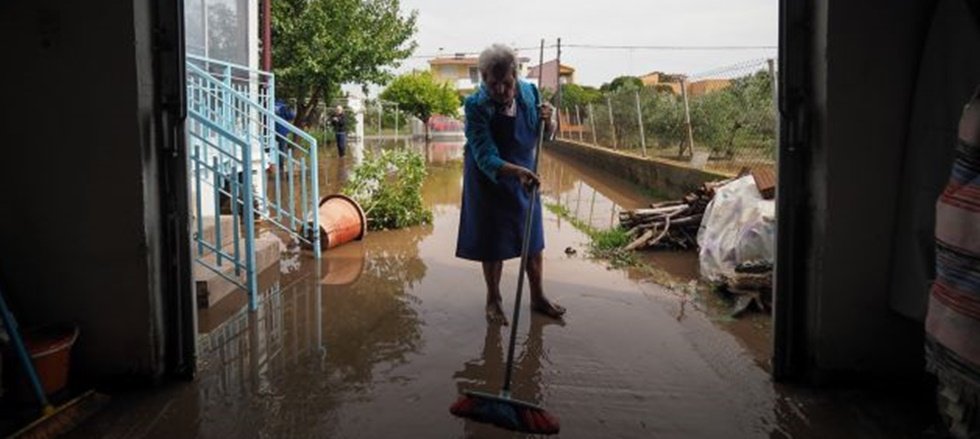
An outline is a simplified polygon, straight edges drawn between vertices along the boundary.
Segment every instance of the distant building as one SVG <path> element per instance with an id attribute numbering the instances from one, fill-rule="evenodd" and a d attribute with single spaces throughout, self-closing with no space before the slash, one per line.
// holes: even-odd
<path id="1" fill-rule="evenodd" d="M 669 74 L 657 71 L 655 71 L 639 77 L 645 87 L 668 86 L 676 94 L 681 94 L 681 82 L 685 77 L 684 75 L 676 74 Z"/>
<path id="2" fill-rule="evenodd" d="M 554 92 L 557 90 L 559 80 L 561 84 L 575 84 L 575 70 L 573 67 L 563 64 L 560 65 L 560 72 L 557 60 L 553 60 L 546 62 L 540 66 L 535 66 L 530 68 L 526 76 L 527 79 L 536 81 L 540 72 L 544 72 L 541 83 L 541 88 L 547 90 Z"/>
<path id="3" fill-rule="evenodd" d="M 731 86 L 731 80 L 727 79 L 705 79 L 692 82 L 687 85 L 689 96 L 700 96 L 711 92 L 725 89 Z"/>
<path id="4" fill-rule="evenodd" d="M 436 79 L 452 84 L 459 94 L 463 96 L 467 96 L 475 90 L 482 80 L 478 67 L 478 58 L 465 56 L 464 54 L 456 54 L 451 57 L 438 57 L 429 61 L 431 72 Z M 518 76 L 525 76 L 529 58 L 521 57 L 519 60 L 519 67 Z"/>
<path id="5" fill-rule="evenodd" d="M 667 74 L 659 71 L 655 71 L 639 77 L 645 86 L 650 87 L 665 86 L 670 88 L 677 95 L 681 94 L 681 82 L 686 79 L 686 75 L 676 74 Z M 727 79 L 703 79 L 687 83 L 687 91 L 690 96 L 698 96 L 715 91 L 727 88 L 731 85 L 731 80 Z"/>

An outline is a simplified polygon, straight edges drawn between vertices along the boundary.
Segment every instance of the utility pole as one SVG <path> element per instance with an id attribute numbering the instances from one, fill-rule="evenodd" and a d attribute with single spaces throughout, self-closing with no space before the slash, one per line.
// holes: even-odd
<path id="1" fill-rule="evenodd" d="M 557 89 L 556 94 L 556 111 L 558 114 L 558 129 L 561 133 L 561 107 L 562 95 L 561 72 L 561 40 L 560 36 L 557 40 L 556 72 L 556 85 Z"/>
<path id="2" fill-rule="evenodd" d="M 268 72 L 272 72 L 272 55 L 271 26 L 271 0 L 261 0 L 263 9 L 262 16 L 262 69 Z M 204 15 L 205 22 L 208 15 Z"/>

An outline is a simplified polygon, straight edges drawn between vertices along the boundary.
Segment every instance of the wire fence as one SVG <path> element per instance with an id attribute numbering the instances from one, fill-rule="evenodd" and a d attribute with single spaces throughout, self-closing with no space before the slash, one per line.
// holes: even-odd
<path id="1" fill-rule="evenodd" d="M 586 100 L 564 98 L 559 112 L 560 126 L 558 138 L 586 143 L 644 157 L 655 157 L 682 162 L 691 166 L 733 174 L 745 168 L 775 170 L 778 120 L 775 102 L 775 62 L 771 59 L 759 59 L 688 76 L 660 74 L 644 76 L 644 86 L 629 86 Z"/>

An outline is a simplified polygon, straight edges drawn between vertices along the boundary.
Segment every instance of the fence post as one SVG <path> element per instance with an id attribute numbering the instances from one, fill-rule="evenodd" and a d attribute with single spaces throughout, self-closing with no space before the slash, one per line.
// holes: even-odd
<path id="1" fill-rule="evenodd" d="M 583 142 L 582 136 L 583 138 L 582 130 L 583 132 L 579 105 L 576 105 L 575 110 L 576 108 L 576 115 L 578 130 L 578 138 L 579 142 Z"/>
<path id="2" fill-rule="evenodd" d="M 612 134 L 613 149 L 617 149 L 618 142 L 617 139 L 614 122 L 612 109 L 611 100 L 609 95 L 606 96 L 608 112 L 610 123 L 610 127 Z"/>
<path id="3" fill-rule="evenodd" d="M 685 120 L 688 137 L 688 150 L 692 157 L 694 152 L 693 132 L 690 115 L 689 104 L 687 89 L 687 83 L 686 78 L 680 80 L 681 82 L 682 96 L 684 104 L 685 114 Z"/>
<path id="4" fill-rule="evenodd" d="M 590 120 L 591 129 L 593 140 L 593 144 L 597 146 L 599 145 L 597 139 L 597 135 L 595 125 L 595 113 L 593 110 L 593 104 L 589 102 L 589 112 L 588 116 Z"/>
<path id="5" fill-rule="evenodd" d="M 779 95 L 777 87 L 778 83 L 775 73 L 775 60 L 771 58 L 767 60 L 771 82 L 773 105 L 774 129 L 775 139 L 774 156 L 776 151 L 778 151 L 778 144 L 780 137 L 780 123 L 779 100 Z"/>
<path id="6" fill-rule="evenodd" d="M 637 113 L 638 121 L 638 125 L 640 137 L 642 151 L 642 155 L 646 158 L 647 154 L 645 139 L 642 114 L 639 95 L 638 90 L 634 91 Z"/>
<path id="7" fill-rule="evenodd" d="M 395 137 L 396 143 L 399 136 L 399 124 L 398 126 L 399 118 L 399 109 L 397 103 L 395 106 Z"/>

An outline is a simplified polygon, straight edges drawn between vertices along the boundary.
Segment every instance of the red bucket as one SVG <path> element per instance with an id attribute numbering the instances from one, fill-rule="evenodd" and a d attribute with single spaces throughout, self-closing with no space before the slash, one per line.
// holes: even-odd
<path id="1" fill-rule="evenodd" d="M 319 204 L 318 210 L 321 238 L 321 249 L 330 249 L 354 240 L 361 240 L 366 233 L 367 227 L 366 217 L 364 212 L 357 202 L 349 197 L 339 194 L 335 194 L 323 198 Z"/>
<path id="2" fill-rule="evenodd" d="M 70 367 L 70 352 L 80 332 L 77 326 L 51 326 L 23 333 L 25 346 L 30 355 L 44 392 L 49 395 L 59 392 L 67 386 Z M 10 390 L 13 398 L 19 401 L 34 401 L 36 398 L 31 388 L 28 376 L 22 369 L 14 351 L 12 347 L 4 350 L 5 363 L 11 365 L 4 368 Z"/>

